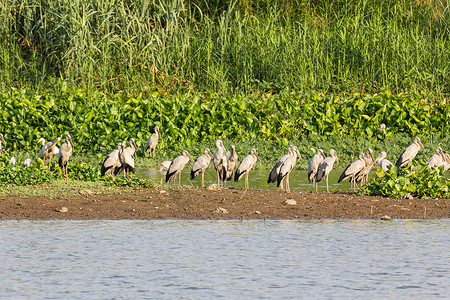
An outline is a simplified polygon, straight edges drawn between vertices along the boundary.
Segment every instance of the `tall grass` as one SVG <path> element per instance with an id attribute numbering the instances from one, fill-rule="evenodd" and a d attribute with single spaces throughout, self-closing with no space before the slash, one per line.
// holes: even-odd
<path id="1" fill-rule="evenodd" d="M 390 90 L 394 92 L 419 92 L 433 96 L 448 96 L 450 92 L 450 0 L 369 0 L 311 1 L 293 0 L 261 1 L 243 0 L 239 1 L 125 0 L 90 1 L 86 0 L 0 0 L 0 86 L 28 86 L 34 88 L 44 88 L 67 82 L 77 87 L 107 91 L 154 89 L 170 90 L 185 89 L 224 91 L 222 92 L 288 89 L 333 92 Z"/>

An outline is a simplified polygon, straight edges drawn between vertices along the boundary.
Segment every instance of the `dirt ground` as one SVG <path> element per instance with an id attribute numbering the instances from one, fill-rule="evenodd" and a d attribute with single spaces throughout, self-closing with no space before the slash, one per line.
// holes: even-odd
<path id="1" fill-rule="evenodd" d="M 136 188 L 125 190 L 117 190 L 110 193 L 105 193 L 86 190 L 81 190 L 69 196 L 28 196 L 8 194 L 0 197 L 0 219 L 30 219 L 34 220 L 63 219 L 81 220 L 92 219 L 231 219 L 239 220 L 244 219 L 379 219 L 386 215 L 392 218 L 450 218 L 450 199 L 395 199 L 367 196 L 359 196 L 347 193 L 335 193 L 300 191 L 295 191 L 288 193 L 277 190 L 258 190 L 220 189 L 210 190 L 194 188 L 168 189 L 150 189 Z M 296 202 L 288 205 L 285 200 L 294 201 Z"/>

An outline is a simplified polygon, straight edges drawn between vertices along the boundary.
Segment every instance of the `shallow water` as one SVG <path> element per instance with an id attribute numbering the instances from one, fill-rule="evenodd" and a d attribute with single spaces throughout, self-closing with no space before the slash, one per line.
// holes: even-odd
<path id="1" fill-rule="evenodd" d="M 270 170 L 252 170 L 249 174 L 249 186 L 253 189 L 277 189 L 276 183 L 267 184 L 267 181 Z M 314 190 L 312 184 L 308 180 L 307 176 L 308 172 L 305 170 L 293 170 L 290 175 L 290 184 L 291 190 Z M 157 170 L 146 168 L 138 168 L 136 171 L 137 176 L 150 179 L 160 184 L 161 180 L 165 181 L 165 171 L 161 172 Z M 342 172 L 341 171 L 330 172 L 329 179 L 329 187 L 330 191 L 349 191 L 350 186 L 347 180 L 338 184 L 337 182 Z M 190 181 L 190 170 L 187 166 L 182 173 L 182 185 L 188 185 L 201 186 L 201 175 Z M 214 167 L 210 166 L 205 174 L 205 186 L 212 184 L 217 184 L 217 176 Z M 241 180 L 237 182 L 227 181 L 227 187 L 234 185 L 237 188 L 244 188 L 244 178 L 241 178 Z M 323 178 L 319 185 L 319 191 L 327 189 Z M 374 172 L 372 172 L 370 176 L 374 176 Z M 178 176 L 176 182 L 178 185 Z"/>
<path id="2" fill-rule="evenodd" d="M 319 298 L 372 299 L 376 298 L 409 299 L 447 298 L 450 293 L 450 264 L 449 245 L 450 220 L 396 220 L 388 222 L 368 220 L 274 221 L 72 221 L 0 221 L 0 298 L 5 299 L 100 299 L 122 298 L 129 299 L 211 299 L 215 298 L 238 299 L 280 299 Z"/>

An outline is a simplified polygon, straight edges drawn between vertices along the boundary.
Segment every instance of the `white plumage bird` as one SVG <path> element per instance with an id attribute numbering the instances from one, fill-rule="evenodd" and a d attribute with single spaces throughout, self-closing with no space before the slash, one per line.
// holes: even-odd
<path id="1" fill-rule="evenodd" d="M 290 187 L 289 176 L 290 172 L 295 168 L 297 158 L 302 159 L 302 158 L 297 146 L 292 146 L 290 149 L 290 154 L 288 158 L 284 160 L 281 166 L 277 179 L 277 187 L 280 187 L 280 183 L 282 183 L 283 179 L 284 177 L 285 179 L 285 184 L 287 193 L 288 192 L 290 192 Z"/>
<path id="2" fill-rule="evenodd" d="M 405 149 L 405 150 L 400 156 L 397 161 L 395 165 L 400 168 L 406 164 L 411 165 L 413 160 L 417 154 L 420 149 L 424 149 L 424 147 L 421 142 L 419 137 L 416 136 L 413 140 L 413 143 Z"/>
<path id="3" fill-rule="evenodd" d="M 355 182 L 361 184 L 361 186 L 367 182 L 368 182 L 368 176 L 372 168 L 374 163 L 378 162 L 379 158 L 378 156 L 375 160 L 373 155 L 373 151 L 371 148 L 367 148 L 365 153 L 366 155 L 365 157 L 366 165 L 361 171 L 356 174 L 355 178 Z"/>
<path id="4" fill-rule="evenodd" d="M 43 161 L 43 165 L 45 166 L 45 162 L 48 158 L 49 164 L 49 170 L 50 172 L 51 164 L 51 158 L 52 158 L 55 153 L 56 155 L 55 149 L 57 144 L 61 139 L 61 137 L 58 137 L 55 141 L 46 143 L 41 149 L 39 153 L 39 159 L 40 157 Z M 59 149 L 58 152 L 59 154 Z"/>
<path id="5" fill-rule="evenodd" d="M 102 164 L 101 169 L 101 175 L 103 176 L 106 174 L 110 174 L 113 179 L 115 179 L 113 174 L 115 169 L 117 168 L 121 168 L 121 163 L 119 159 L 119 153 L 124 145 L 122 142 L 117 145 L 117 149 L 113 150 L 105 159 Z"/>
<path id="6" fill-rule="evenodd" d="M 160 165 L 160 169 L 159 171 L 161 172 L 165 170 L 168 170 L 169 167 L 172 162 L 172 160 L 166 160 L 168 161 L 163 161 Z"/>
<path id="7" fill-rule="evenodd" d="M 267 183 L 272 183 L 276 182 L 282 165 L 285 160 L 292 155 L 292 150 L 293 145 L 289 145 L 288 148 L 288 152 L 280 158 L 274 166 L 269 174 L 268 178 Z M 283 189 L 283 182 L 281 182 L 280 188 Z"/>
<path id="8" fill-rule="evenodd" d="M 60 168 L 62 169 L 64 174 L 66 178 L 67 181 L 68 177 L 68 163 L 72 155 L 73 149 L 73 142 L 72 142 L 70 134 L 67 134 L 65 138 L 66 138 L 66 142 L 62 144 L 59 153 L 59 158 L 58 160 Z"/>
<path id="9" fill-rule="evenodd" d="M 157 126 L 155 126 L 154 131 L 155 131 L 148 139 L 146 143 L 146 152 L 150 154 L 153 158 L 155 155 L 156 148 L 158 141 L 159 137 L 160 139 L 160 134 L 159 127 Z"/>
<path id="10" fill-rule="evenodd" d="M 37 143 L 40 143 L 42 146 L 39 153 L 39 158 L 43 159 L 43 152 L 46 148 L 51 146 L 53 142 L 51 141 L 50 141 L 47 143 L 46 143 L 44 138 L 40 138 Z M 59 148 L 55 146 L 54 149 L 54 155 L 58 155 L 59 153 Z"/>
<path id="11" fill-rule="evenodd" d="M 316 192 L 318 188 L 318 186 L 316 182 L 316 176 L 318 169 L 319 164 L 324 160 L 326 159 L 326 155 L 324 153 L 322 149 L 318 149 L 316 154 L 311 158 L 308 164 L 308 180 L 313 183 L 313 189 L 315 184 L 316 188 Z"/>
<path id="12" fill-rule="evenodd" d="M 350 180 L 351 188 L 349 188 L 355 192 L 356 192 L 356 187 L 355 176 L 360 172 L 366 167 L 368 163 L 367 159 L 361 151 L 358 156 L 358 159 L 349 164 L 343 172 L 340 177 L 338 181 L 338 183 L 349 178 L 350 178 Z"/>
<path id="13" fill-rule="evenodd" d="M 226 151 L 224 146 L 221 140 L 218 140 L 215 142 L 217 149 L 213 156 L 213 163 L 216 170 L 218 180 L 218 184 L 219 186 L 225 182 L 226 178 L 228 166 L 227 163 L 226 154 L 225 156 Z"/>
<path id="14" fill-rule="evenodd" d="M 329 192 L 328 180 L 329 174 L 331 171 L 333 167 L 335 162 L 339 163 L 339 160 L 335 150 L 331 148 L 329 152 L 330 156 L 331 157 L 328 157 L 321 162 L 318 167 L 318 170 L 316 176 L 316 182 L 320 182 L 323 177 L 325 176 L 326 185 L 327 189 L 327 192 Z"/>
<path id="15" fill-rule="evenodd" d="M 427 162 L 430 169 L 437 168 L 444 165 L 445 159 L 444 153 L 441 147 L 437 147 L 435 151 L 435 154 L 431 156 Z"/>
<path id="16" fill-rule="evenodd" d="M 191 160 L 193 161 L 193 159 L 188 152 L 189 151 L 183 150 L 181 155 L 175 158 L 170 165 L 168 170 L 166 174 L 166 183 L 173 177 L 175 183 L 176 174 L 179 174 L 179 186 L 181 186 L 181 172 L 184 168 L 187 163 Z"/>
<path id="17" fill-rule="evenodd" d="M 387 153 L 383 151 L 383 152 L 380 153 L 381 158 L 378 160 L 378 164 L 382 169 L 385 173 L 386 172 L 390 169 L 389 168 L 393 166 L 393 165 L 390 161 L 386 159 Z"/>
<path id="18" fill-rule="evenodd" d="M 131 147 L 124 148 L 125 144 L 126 143 L 122 143 L 119 149 L 119 160 L 121 165 L 116 167 L 114 171 L 114 175 L 116 175 L 120 172 L 123 171 L 123 177 L 127 177 L 130 172 L 134 172 L 135 170 L 135 165 L 134 154 L 137 148 L 133 138 L 131 138 L 130 141 Z"/>
<path id="19" fill-rule="evenodd" d="M 234 178 L 235 181 L 239 181 L 240 178 L 244 175 L 245 175 L 245 188 L 248 189 L 249 187 L 248 179 L 248 175 L 250 171 L 255 164 L 259 159 L 259 158 L 255 149 L 253 148 L 249 151 L 249 155 L 244 158 L 239 165 L 235 173 Z"/>
<path id="20" fill-rule="evenodd" d="M 213 155 L 209 148 L 204 149 L 204 154 L 197 158 L 194 162 L 190 175 L 191 179 L 193 179 L 201 173 L 202 177 L 202 181 L 201 185 L 203 189 L 204 185 L 204 174 L 210 163 L 212 159 Z"/>

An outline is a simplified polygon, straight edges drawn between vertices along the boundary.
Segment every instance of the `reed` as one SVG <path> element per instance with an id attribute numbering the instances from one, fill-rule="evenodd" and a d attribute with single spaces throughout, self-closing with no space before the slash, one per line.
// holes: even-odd
<path id="1" fill-rule="evenodd" d="M 248 0 L 232 1 L 190 1 L 174 0 L 154 1 L 22 0 L 0 0 L 0 86 L 26 86 L 36 89 L 68 84 L 78 88 L 114 92 L 122 90 L 133 91 L 155 89 L 170 91 L 182 89 L 229 92 L 236 91 L 277 91 L 281 89 L 326 91 L 325 92 L 390 90 L 394 92 L 411 91 L 439 97 L 448 95 L 450 91 L 450 43 L 449 39 L 450 7 L 448 0 L 410 1 L 376 0 L 304 1 L 299 0 L 257 1 Z"/>

